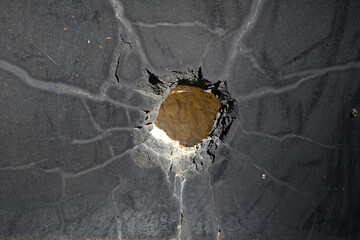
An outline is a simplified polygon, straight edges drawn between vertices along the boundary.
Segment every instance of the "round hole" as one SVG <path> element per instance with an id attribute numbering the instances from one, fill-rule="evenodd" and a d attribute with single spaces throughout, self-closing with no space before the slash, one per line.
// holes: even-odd
<path id="1" fill-rule="evenodd" d="M 205 92 L 202 88 L 185 85 L 179 85 L 171 90 L 169 94 L 162 103 L 159 110 L 158 116 L 155 122 L 156 126 L 161 129 L 173 140 L 177 141 L 182 145 L 186 147 L 191 147 L 199 143 L 208 136 L 212 129 L 215 117 L 221 106 L 220 101 L 216 96 L 211 93 Z"/>

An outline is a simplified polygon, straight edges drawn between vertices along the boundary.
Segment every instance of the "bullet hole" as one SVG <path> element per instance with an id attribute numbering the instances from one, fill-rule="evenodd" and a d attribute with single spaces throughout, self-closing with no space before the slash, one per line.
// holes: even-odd
<path id="1" fill-rule="evenodd" d="M 212 129 L 216 115 L 221 107 L 220 100 L 214 95 L 198 87 L 183 85 L 179 85 L 172 89 L 169 94 L 162 103 L 159 110 L 158 116 L 155 122 L 156 126 L 166 132 L 166 133 L 171 139 L 179 142 L 182 146 L 191 147 L 199 143 L 208 136 Z"/>
<path id="2" fill-rule="evenodd" d="M 352 109 L 351 114 L 351 116 L 353 119 L 357 117 L 358 116 L 358 112 L 357 109 Z"/>
<path id="3" fill-rule="evenodd" d="M 162 101 L 152 110 L 146 113 L 148 117 L 144 125 L 151 125 L 149 138 L 147 142 L 148 147 L 159 154 L 164 156 L 171 161 L 170 172 L 175 172 L 180 169 L 201 172 L 209 167 L 215 160 L 215 154 L 219 146 L 224 142 L 233 122 L 238 117 L 236 100 L 230 96 L 226 81 L 221 80 L 215 81 L 210 81 L 204 78 L 200 67 L 196 69 L 187 69 L 183 71 L 172 71 L 159 77 L 147 69 L 148 77 L 148 81 L 139 81 L 138 87 L 161 97 Z"/>

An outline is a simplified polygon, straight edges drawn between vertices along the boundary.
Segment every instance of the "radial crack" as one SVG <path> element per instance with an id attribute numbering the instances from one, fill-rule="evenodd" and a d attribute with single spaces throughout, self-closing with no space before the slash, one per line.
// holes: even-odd
<path id="1" fill-rule="evenodd" d="M 293 73 L 288 74 L 282 77 L 279 81 L 282 80 L 290 79 L 296 77 L 302 77 L 308 75 L 315 77 L 313 76 L 318 76 L 323 75 L 330 72 L 342 71 L 347 70 L 354 68 L 356 69 L 360 69 L 360 62 L 358 61 L 352 61 L 345 64 L 334 65 L 326 67 L 313 69 L 309 69 Z"/>
<path id="2" fill-rule="evenodd" d="M 180 212 L 179 221 L 180 225 L 178 225 L 178 240 L 181 240 L 181 236 L 182 232 L 183 222 L 185 221 L 185 217 L 183 213 L 184 212 L 183 201 L 183 191 L 184 185 L 186 181 L 187 180 L 185 176 L 182 175 L 182 173 L 177 173 L 175 177 L 176 177 L 179 179 L 180 183 L 179 203 L 180 203 Z M 177 181 L 173 182 L 176 183 L 176 182 Z"/>
<path id="3" fill-rule="evenodd" d="M 343 71 L 354 68 L 359 69 L 360 67 L 360 62 L 350 62 L 343 65 L 337 65 L 329 67 L 318 69 L 307 70 L 300 72 L 286 75 L 281 79 L 289 79 L 291 78 L 304 76 L 306 77 L 301 78 L 293 84 L 289 84 L 285 86 L 277 88 L 271 87 L 264 88 L 245 95 L 237 96 L 236 99 L 240 101 L 241 100 L 249 100 L 269 95 L 280 94 L 295 90 L 302 84 L 316 77 L 335 71 Z"/>
<path id="4" fill-rule="evenodd" d="M 197 27 L 202 28 L 211 33 L 215 35 L 222 36 L 224 36 L 228 31 L 229 30 L 220 27 L 216 27 L 212 28 L 209 26 L 203 23 L 198 21 L 190 22 L 179 22 L 175 23 L 163 22 L 151 23 L 147 23 L 136 21 L 138 22 L 130 22 L 134 25 L 146 28 L 166 27 L 188 27 L 186 28 L 193 27 Z"/>
<path id="5" fill-rule="evenodd" d="M 259 1 L 254 1 L 252 9 L 252 11 L 250 14 L 250 16 L 244 25 L 240 27 L 238 31 L 237 32 L 238 36 L 237 36 L 232 48 L 229 52 L 232 52 L 232 54 L 227 61 L 225 68 L 226 79 L 227 79 L 229 75 L 229 71 L 234 63 L 235 61 L 236 56 L 239 50 L 242 52 L 244 51 L 244 47 L 242 42 L 247 33 L 253 28 L 254 24 L 257 20 L 259 18 L 260 14 L 259 14 L 263 6 L 265 1 L 263 0 L 257 0 Z M 241 46 L 240 50 L 239 46 Z"/>
<path id="6" fill-rule="evenodd" d="M 210 175 L 208 171 L 207 174 L 208 182 L 207 180 L 209 191 L 210 191 L 211 201 L 213 216 L 215 220 L 217 229 L 216 228 L 217 236 L 217 240 L 221 239 L 220 238 L 220 234 L 221 234 L 219 221 L 216 212 L 216 207 L 214 195 L 213 189 L 211 185 L 210 179 Z"/>
<path id="7" fill-rule="evenodd" d="M 118 237 L 118 240 L 120 240 L 122 239 L 121 224 L 120 216 L 121 216 L 116 200 L 115 196 L 115 192 L 122 186 L 120 185 L 116 187 L 111 191 L 111 195 L 112 203 L 114 207 L 115 213 L 115 217 L 116 229 Z"/>
<path id="8" fill-rule="evenodd" d="M 144 53 L 145 53 L 144 49 L 142 47 L 139 42 L 139 38 L 136 35 L 135 31 L 132 26 L 130 21 L 124 16 L 124 8 L 121 2 L 116 0 L 109 0 L 115 12 L 116 17 L 120 20 L 119 21 L 124 27 L 126 31 L 134 36 L 135 40 L 129 42 L 133 42 L 135 46 L 131 45 L 131 48 L 136 46 L 139 50 L 141 54 L 140 55 L 141 59 L 145 62 L 143 63 L 149 64 L 149 60 L 148 59 Z M 123 29 L 121 28 L 120 27 L 119 32 L 122 32 Z"/>
<path id="9" fill-rule="evenodd" d="M 95 170 L 100 169 L 110 164 L 114 161 L 122 157 L 131 151 L 140 146 L 138 145 L 131 148 L 120 154 L 105 161 L 103 163 L 91 168 L 75 173 L 71 172 L 64 172 L 66 178 L 71 177 L 78 177 L 85 174 L 89 173 Z"/>
<path id="10" fill-rule="evenodd" d="M 46 158 L 44 159 L 43 159 L 26 164 L 22 165 L 17 165 L 4 167 L 0 168 L 0 171 L 15 171 L 31 169 L 36 167 L 36 164 L 44 162 L 50 159 Z"/>
<path id="11" fill-rule="evenodd" d="M 264 133 L 255 131 L 247 131 L 243 129 L 241 129 L 245 134 L 250 135 L 255 135 L 273 139 L 277 141 L 282 142 L 287 140 L 296 138 L 301 140 L 315 144 L 324 148 L 331 149 L 342 147 L 347 148 L 349 148 L 354 149 L 344 143 L 337 144 L 331 145 L 325 144 L 317 141 L 311 138 L 310 138 L 296 134 L 290 133 L 292 134 L 285 134 L 279 137 L 274 135 Z"/>
<path id="12" fill-rule="evenodd" d="M 113 127 L 115 128 L 110 128 L 106 129 L 100 134 L 92 138 L 86 139 L 74 139 L 70 142 L 73 144 L 88 144 L 99 141 L 104 139 L 112 133 L 118 131 L 131 130 L 131 128 L 125 127 Z"/>
<path id="13" fill-rule="evenodd" d="M 54 93 L 74 96 L 80 98 L 84 98 L 94 100 L 92 101 L 108 102 L 114 105 L 138 110 L 137 108 L 130 105 L 127 105 L 109 98 L 106 98 L 100 95 L 95 95 L 85 90 L 71 86 L 61 83 L 48 82 L 46 81 L 36 79 L 32 77 L 25 71 L 19 67 L 9 63 L 3 60 L 0 60 L 0 69 L 4 70 L 12 74 L 18 78 L 24 83 L 32 87 L 45 91 Z"/>

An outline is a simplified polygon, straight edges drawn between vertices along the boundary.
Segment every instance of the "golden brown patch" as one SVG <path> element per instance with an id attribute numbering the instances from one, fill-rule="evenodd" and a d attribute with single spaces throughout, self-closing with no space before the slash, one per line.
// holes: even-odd
<path id="1" fill-rule="evenodd" d="M 205 92 L 201 88 L 183 85 L 179 85 L 171 90 L 169 95 L 166 98 L 160 107 L 159 113 L 156 122 L 155 120 L 155 125 L 166 132 L 169 137 L 174 140 L 179 141 L 180 144 L 187 147 L 193 146 L 200 142 L 207 137 L 211 130 L 214 122 L 215 117 L 220 108 L 220 100 L 210 93 Z"/>
<path id="2" fill-rule="evenodd" d="M 356 109 L 352 109 L 351 115 L 353 119 L 357 117 L 358 115 L 358 111 Z"/>

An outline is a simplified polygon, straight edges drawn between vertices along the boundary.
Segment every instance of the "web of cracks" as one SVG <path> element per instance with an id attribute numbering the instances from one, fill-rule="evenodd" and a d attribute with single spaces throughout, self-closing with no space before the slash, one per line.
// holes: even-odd
<path id="1" fill-rule="evenodd" d="M 0 59 L 0 68 L 11 73 L 28 85 L 43 91 L 51 92 L 58 95 L 58 100 L 61 95 L 70 95 L 74 97 L 80 98 L 95 128 L 100 133 L 96 136 L 88 139 L 73 139 L 70 143 L 77 144 L 87 144 L 105 139 L 108 136 L 114 131 L 130 130 L 134 128 L 126 127 L 118 127 L 103 129 L 95 120 L 92 116 L 85 100 L 92 100 L 98 102 L 106 102 L 118 106 L 124 107 L 125 110 L 132 109 L 141 111 L 139 108 L 116 101 L 110 98 L 106 97 L 106 87 L 103 93 L 93 94 L 83 89 L 60 83 L 54 83 L 33 78 L 25 71 L 19 67 Z M 286 75 L 281 79 L 285 80 L 297 77 L 302 77 L 295 82 L 279 88 L 262 88 L 248 94 L 234 97 L 239 101 L 244 101 L 269 95 L 281 94 L 287 92 L 295 90 L 303 83 L 318 76 L 337 71 L 345 71 L 351 69 L 360 69 L 360 62 L 349 62 L 341 65 L 337 65 L 316 69 L 311 69 Z M 247 33 L 252 29 L 256 21 L 259 19 L 260 13 L 265 1 L 260 0 L 255 2 L 250 15 L 245 24 L 233 33 L 239 36 L 235 38 L 233 46 L 233 54 L 229 57 L 224 71 L 227 77 L 237 55 L 240 52 L 251 59 L 254 67 L 263 72 L 252 55 L 250 51 L 246 49 L 242 42 Z M 45 173 L 58 172 L 62 175 L 63 188 L 65 189 L 65 178 L 77 177 L 91 172 L 109 165 L 114 161 L 121 158 L 141 145 L 142 143 L 132 148 L 127 150 L 119 155 L 115 156 L 110 145 L 109 148 L 112 157 L 101 164 L 83 171 L 75 173 L 68 173 L 59 168 L 49 170 L 38 168 L 36 165 L 49 159 L 42 159 L 25 165 L 15 166 L 10 166 L 0 169 L 2 171 L 15 170 L 36 169 Z M 185 22 L 174 24 L 165 23 L 147 24 L 139 22 L 130 23 L 124 16 L 123 11 L 123 7 L 120 2 L 113 0 L 111 1 L 119 19 L 131 33 L 131 25 L 138 25 L 144 27 L 159 27 L 163 26 L 172 27 L 196 27 L 207 28 L 212 33 L 225 38 L 229 33 L 224 29 L 220 28 L 212 29 L 200 22 L 195 22 L 191 23 Z M 300 190 L 288 183 L 277 178 L 271 173 L 256 163 L 252 161 L 249 157 L 235 149 L 225 142 L 224 146 L 233 152 L 240 155 L 240 160 L 249 165 L 264 173 L 277 184 L 283 186 L 296 193 L 306 198 L 310 198 L 315 192 L 322 191 L 338 190 L 340 189 L 323 188 L 312 191 L 306 192 Z M 234 130 L 241 129 L 245 134 L 256 135 L 282 142 L 288 139 L 296 138 L 313 143 L 325 148 L 350 147 L 344 144 L 329 145 L 321 143 L 309 138 L 295 134 L 288 134 L 280 137 L 254 131 L 246 131 L 240 126 L 236 126 Z M 63 230 L 65 222 L 60 204 L 74 197 L 78 196 L 78 194 L 64 198 L 59 201 L 32 207 L 52 206 L 56 206 Z M 90 210 L 93 211 L 100 207 L 108 201 L 112 199 L 117 215 L 119 210 L 116 204 L 114 194 L 121 186 L 119 185 L 112 189 L 110 196 L 97 204 Z M 208 44 L 202 59 L 209 50 L 210 42 Z M 138 91 L 142 94 L 151 95 L 150 93 L 142 92 L 139 90 L 133 89 L 131 90 Z M 142 54 L 144 61 L 148 63 L 145 54 Z M 58 138 L 62 139 L 60 131 L 58 128 Z M 214 215 L 215 213 L 215 203 L 213 199 Z M 142 49 L 137 41 L 133 41 L 140 46 L 137 48 Z"/>

